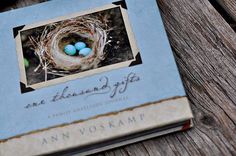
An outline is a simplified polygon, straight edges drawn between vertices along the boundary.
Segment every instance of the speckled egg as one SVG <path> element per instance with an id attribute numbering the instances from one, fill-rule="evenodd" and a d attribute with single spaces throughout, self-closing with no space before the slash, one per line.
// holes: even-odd
<path id="1" fill-rule="evenodd" d="M 72 56 L 76 54 L 76 50 L 75 46 L 71 45 L 66 45 L 64 49 L 64 51 L 67 55 L 71 55 Z"/>
<path id="2" fill-rule="evenodd" d="M 81 50 L 80 49 L 79 54 L 85 57 L 89 55 L 92 51 L 92 49 L 90 48 L 85 48 Z"/>
<path id="3" fill-rule="evenodd" d="M 86 44 L 83 42 L 78 42 L 75 44 L 75 48 L 80 51 L 81 50 L 85 48 L 86 48 Z"/>

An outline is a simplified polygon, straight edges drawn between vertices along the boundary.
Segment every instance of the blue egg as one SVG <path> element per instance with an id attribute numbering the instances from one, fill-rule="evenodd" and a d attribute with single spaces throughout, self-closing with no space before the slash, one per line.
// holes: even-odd
<path id="1" fill-rule="evenodd" d="M 85 57 L 89 55 L 92 51 L 93 50 L 89 48 L 85 48 L 81 50 L 80 49 L 79 54 Z"/>
<path id="2" fill-rule="evenodd" d="M 85 48 L 86 48 L 86 44 L 83 42 L 78 42 L 75 44 L 75 48 L 78 50 L 81 50 Z"/>
<path id="3" fill-rule="evenodd" d="M 76 48 L 72 45 L 68 44 L 70 45 L 66 45 L 64 49 L 64 52 L 69 55 L 71 55 L 71 56 L 76 54 Z"/>

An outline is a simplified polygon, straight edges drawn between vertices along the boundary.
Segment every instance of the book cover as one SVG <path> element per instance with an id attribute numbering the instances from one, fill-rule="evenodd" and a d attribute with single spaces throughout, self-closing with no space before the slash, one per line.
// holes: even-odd
<path id="1" fill-rule="evenodd" d="M 157 5 L 156 0 L 148 0 L 144 2 L 140 0 L 54 0 L 33 6 L 2 13 L 0 13 L 0 63 L 1 67 L 0 108 L 0 155 L 6 156 L 17 155 L 34 155 L 51 154 L 62 155 L 66 153 L 77 153 L 84 155 L 93 153 L 135 142 L 176 131 L 185 130 L 192 126 L 191 120 L 193 117 L 168 40 Z"/>

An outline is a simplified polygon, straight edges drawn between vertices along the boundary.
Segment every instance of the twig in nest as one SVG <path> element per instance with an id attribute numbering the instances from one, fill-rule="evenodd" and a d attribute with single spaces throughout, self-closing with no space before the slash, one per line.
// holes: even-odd
<path id="1" fill-rule="evenodd" d="M 104 49 L 108 41 L 108 34 L 111 29 L 107 26 L 106 22 L 107 22 L 106 16 L 101 20 L 99 20 L 98 16 L 92 15 L 83 16 L 67 20 L 59 22 L 45 26 L 45 27 L 39 39 L 35 39 L 35 37 L 31 36 L 30 39 L 31 42 L 34 47 L 36 56 L 37 56 L 40 62 L 38 66 L 34 71 L 37 72 L 41 67 L 45 72 L 45 82 L 48 78 L 47 75 L 50 74 L 60 76 L 64 76 L 86 70 L 91 69 L 97 68 L 99 63 L 104 60 L 105 54 Z M 89 56 L 85 57 L 74 56 L 70 56 L 65 54 L 61 45 L 61 41 L 65 38 L 73 34 L 93 42 L 91 44 L 92 52 Z"/>

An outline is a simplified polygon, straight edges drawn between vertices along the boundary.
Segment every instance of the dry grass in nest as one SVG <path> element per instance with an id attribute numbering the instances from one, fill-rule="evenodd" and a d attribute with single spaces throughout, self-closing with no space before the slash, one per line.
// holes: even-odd
<path id="1" fill-rule="evenodd" d="M 83 16 L 48 25 L 45 27 L 40 37 L 38 38 L 31 36 L 30 40 L 34 47 L 36 56 L 38 57 L 40 63 L 34 71 L 37 72 L 41 67 L 45 72 L 45 81 L 47 81 L 47 75 L 51 74 L 59 76 L 64 76 L 83 71 L 91 69 L 97 68 L 99 63 L 104 60 L 105 54 L 104 50 L 105 46 L 108 42 L 108 34 L 109 30 L 106 24 L 106 19 L 98 16 L 86 15 L 88 16 Z M 92 52 L 89 56 L 85 57 L 77 56 L 70 56 L 64 53 L 64 46 L 69 43 L 78 41 L 78 39 L 85 41 L 92 50 Z"/>

